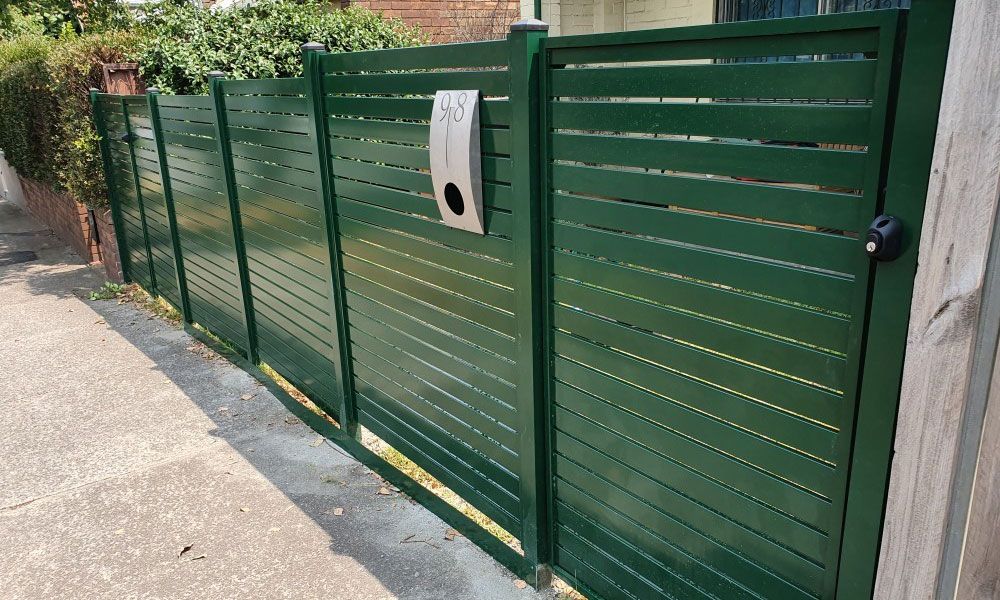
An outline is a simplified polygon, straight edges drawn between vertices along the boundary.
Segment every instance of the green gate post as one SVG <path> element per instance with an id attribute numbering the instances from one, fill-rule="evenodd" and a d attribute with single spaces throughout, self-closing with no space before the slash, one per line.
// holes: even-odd
<path id="1" fill-rule="evenodd" d="M 539 117 L 540 41 L 547 36 L 548 24 L 536 19 L 527 19 L 512 24 L 508 38 L 510 53 L 509 66 L 511 117 L 511 136 L 513 219 L 517 380 L 517 408 L 520 420 L 520 499 L 522 528 L 519 536 L 527 563 L 535 567 L 533 584 L 539 588 L 550 585 L 549 548 L 547 431 L 543 341 L 543 285 L 542 262 L 544 255 L 541 240 L 541 211 L 542 192 Z"/>
<path id="2" fill-rule="evenodd" d="M 335 374 L 341 393 L 338 421 L 346 433 L 353 438 L 359 439 L 347 327 L 343 278 L 340 256 L 340 249 L 334 186 L 324 111 L 322 77 L 320 62 L 326 51 L 323 44 L 311 42 L 301 46 L 303 57 L 303 72 L 309 117 L 313 125 L 310 136 L 314 146 L 314 167 L 319 178 L 317 189 L 325 214 L 325 234 L 329 256 L 329 267 L 328 287 L 331 304 L 334 310 L 337 343 L 333 345 L 336 356 L 334 362 Z"/>
<path id="3" fill-rule="evenodd" d="M 145 248 L 149 274 L 150 288 L 149 292 L 154 295 L 158 295 L 155 272 L 152 260 L 151 245 L 143 202 L 136 158 L 133 145 L 134 135 L 132 131 L 126 98 L 122 97 L 121 101 L 123 117 L 125 122 L 127 143 L 129 147 L 130 160 L 132 167 L 133 180 L 136 192 L 136 196 Z"/>
<path id="4" fill-rule="evenodd" d="M 125 241 L 124 227 L 120 210 L 120 202 L 114 182 L 113 170 L 111 164 L 110 151 L 108 146 L 106 122 L 103 110 L 100 106 L 98 99 L 99 91 L 95 88 L 90 88 L 89 92 L 96 132 L 99 138 L 99 147 L 114 229 L 119 259 L 121 266 L 123 281 L 130 284 L 133 280 L 130 274 L 129 258 Z"/>
<path id="5" fill-rule="evenodd" d="M 213 119 L 230 211 L 235 252 L 241 295 L 240 299 L 244 326 L 246 331 L 247 358 L 252 365 L 256 366 L 260 364 L 257 347 L 255 323 L 246 254 L 243 237 L 241 217 L 236 188 L 225 106 L 225 97 L 222 87 L 225 76 L 220 70 L 207 73 L 209 80 L 209 93 L 213 106 Z"/>
<path id="6" fill-rule="evenodd" d="M 913 0 L 907 19 L 905 48 L 902 60 L 885 194 L 880 212 L 898 217 L 903 222 L 903 252 L 896 261 L 877 263 L 870 284 L 873 290 L 865 344 L 869 350 L 864 356 L 864 378 L 859 404 L 844 525 L 837 599 L 872 598 L 876 578 L 892 454 L 914 280 L 917 268 L 917 252 L 927 194 L 955 4 L 955 0 Z"/>
<path id="7" fill-rule="evenodd" d="M 186 284 L 186 279 L 184 269 L 171 185 L 159 114 L 159 106 L 158 102 L 159 90 L 153 86 L 146 90 L 150 114 L 150 118 L 159 165 L 161 180 L 173 251 L 176 282 L 181 302 L 181 309 L 184 321 L 188 323 L 192 322 L 192 317 Z"/>

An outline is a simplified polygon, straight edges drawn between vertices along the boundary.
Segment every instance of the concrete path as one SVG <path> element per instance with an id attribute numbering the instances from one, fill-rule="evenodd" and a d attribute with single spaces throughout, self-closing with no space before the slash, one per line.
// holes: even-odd
<path id="1" fill-rule="evenodd" d="M 316 445 L 317 435 L 294 418 L 266 389 L 227 361 L 203 357 L 204 349 L 182 331 L 129 305 L 84 299 L 104 281 L 38 223 L 0 199 L 0 597 L 5 599 L 104 598 L 145 598 L 502 599 L 543 598 L 542 594 L 516 589 L 513 576 L 464 538 L 445 541 L 446 524 L 400 495 L 378 496 L 379 480 L 363 466 L 326 443 Z M 11 265 L 12 252 L 35 252 L 38 259 Z"/>

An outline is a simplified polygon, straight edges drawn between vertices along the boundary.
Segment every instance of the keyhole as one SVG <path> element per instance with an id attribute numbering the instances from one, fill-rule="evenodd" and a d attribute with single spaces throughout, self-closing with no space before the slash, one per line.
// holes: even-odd
<path id="1" fill-rule="evenodd" d="M 456 185 L 452 183 L 447 183 L 444 189 L 445 200 L 448 206 L 455 215 L 462 215 L 464 212 L 464 200 L 461 192 Z"/>

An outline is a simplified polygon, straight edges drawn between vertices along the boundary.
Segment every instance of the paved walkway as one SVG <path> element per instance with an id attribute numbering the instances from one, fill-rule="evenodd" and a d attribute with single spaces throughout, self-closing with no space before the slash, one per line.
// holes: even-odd
<path id="1" fill-rule="evenodd" d="M 0 198 L 0 597 L 5 599 L 104 598 L 272 598 L 477 600 L 539 598 L 543 595 L 515 588 L 514 577 L 464 538 L 445 541 L 446 524 L 400 495 L 379 496 L 380 483 L 365 467 L 323 442 L 252 378 L 223 360 L 205 358 L 197 343 L 180 330 L 129 305 L 84 299 L 104 280 L 36 222 Z M 34 251 L 37 260 L 7 265 L 15 251 Z M 431 542 L 401 544 L 404 539 Z"/>

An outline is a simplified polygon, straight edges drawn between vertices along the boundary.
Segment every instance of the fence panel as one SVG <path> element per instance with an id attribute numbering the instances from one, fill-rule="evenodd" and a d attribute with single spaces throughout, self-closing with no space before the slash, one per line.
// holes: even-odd
<path id="1" fill-rule="evenodd" d="M 205 96 L 161 96 L 158 100 L 162 135 L 168 169 L 192 319 L 245 353 L 247 334 L 243 321 L 242 297 L 229 203 L 223 170 L 214 128 L 213 106 L 210 98 Z"/>
<path id="2" fill-rule="evenodd" d="M 506 41 L 442 47 L 326 55 L 321 62 L 328 141 L 337 213 L 358 421 L 411 458 L 507 530 L 519 536 L 521 508 L 519 504 L 519 416 L 517 407 L 512 222 L 508 48 Z M 427 145 L 432 98 L 437 89 L 481 89 L 481 125 L 486 236 L 475 236 L 443 225 L 432 192 Z"/>
<path id="3" fill-rule="evenodd" d="M 228 134 L 248 270 L 260 360 L 268 364 L 331 414 L 338 415 L 340 398 L 335 369 L 339 356 L 324 203 L 315 143 L 304 80 L 300 78 L 222 82 Z"/>
<path id="4" fill-rule="evenodd" d="M 126 100 L 129 122 L 129 128 L 136 175 L 142 200 L 142 209 L 147 231 L 152 270 L 154 274 L 155 287 L 152 291 L 161 295 L 176 307 L 181 307 L 181 299 L 177 284 L 174 251 L 154 132 L 152 128 L 149 105 L 145 95 Z"/>
<path id="5" fill-rule="evenodd" d="M 143 219 L 131 156 L 131 148 L 128 140 L 129 130 L 123 97 L 100 94 L 95 99 L 95 111 L 100 111 L 105 135 L 104 144 L 108 158 L 106 168 L 111 169 L 106 175 L 108 186 L 114 198 L 120 223 L 116 225 L 120 231 L 119 243 L 125 247 L 119 248 L 122 259 L 123 274 L 126 280 L 138 283 L 148 290 L 153 290 L 149 256 L 146 251 L 146 242 Z"/>
<path id="6" fill-rule="evenodd" d="M 613 35 L 558 38 L 545 41 L 545 142 L 547 147 L 553 444 L 555 566 L 577 583 L 607 598 L 829 598 L 834 597 L 868 307 L 870 262 L 858 239 L 878 212 L 899 13 L 887 12 Z M 843 53 L 851 60 L 731 64 L 732 58 Z M 861 151 L 823 149 L 825 143 L 857 144 Z"/>

